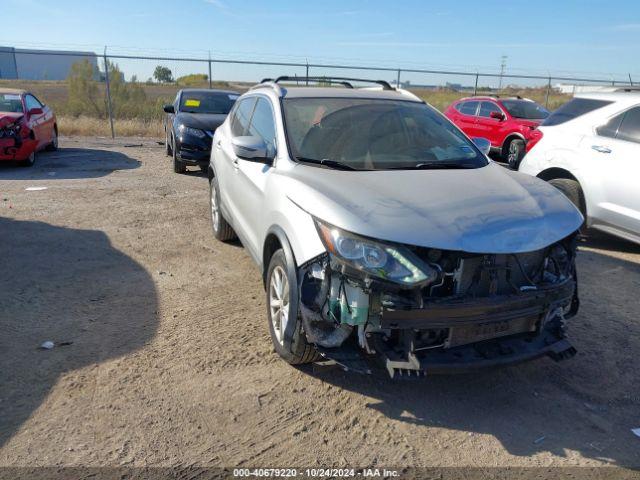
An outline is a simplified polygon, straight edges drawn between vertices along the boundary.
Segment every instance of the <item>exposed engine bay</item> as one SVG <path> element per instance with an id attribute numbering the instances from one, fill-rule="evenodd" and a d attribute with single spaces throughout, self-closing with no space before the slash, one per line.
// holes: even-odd
<path id="1" fill-rule="evenodd" d="M 401 285 L 355 269 L 330 252 L 309 261 L 300 270 L 300 306 L 303 328 L 307 338 L 323 356 L 348 369 L 370 372 L 369 365 L 376 363 L 386 369 L 392 378 L 462 371 L 472 368 L 518 362 L 545 355 L 557 360 L 573 356 L 576 352 L 565 336 L 565 321 L 575 315 L 579 307 L 575 266 L 576 233 L 558 242 L 538 251 L 513 254 L 479 254 L 406 246 L 412 256 L 428 266 L 433 275 L 416 286 Z"/>

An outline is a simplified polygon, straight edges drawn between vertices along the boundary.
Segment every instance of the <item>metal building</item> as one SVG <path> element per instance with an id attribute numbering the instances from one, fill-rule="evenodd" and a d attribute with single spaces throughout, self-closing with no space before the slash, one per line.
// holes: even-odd
<path id="1" fill-rule="evenodd" d="M 66 79 L 73 64 L 86 59 L 94 66 L 94 71 L 98 71 L 96 54 L 92 52 L 85 52 L 42 50 L 24 49 L 0 46 L 0 79 L 48 80 L 62 80 Z"/>

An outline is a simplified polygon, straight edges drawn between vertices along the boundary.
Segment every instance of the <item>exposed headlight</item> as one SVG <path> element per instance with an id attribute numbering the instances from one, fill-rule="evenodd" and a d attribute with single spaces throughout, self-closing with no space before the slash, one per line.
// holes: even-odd
<path id="1" fill-rule="evenodd" d="M 204 138 L 207 134 L 202 130 L 190 127 L 188 127 L 184 125 L 180 125 L 178 129 L 182 134 L 187 135 L 191 135 L 200 138 Z"/>
<path id="2" fill-rule="evenodd" d="M 404 285 L 411 286 L 430 283 L 436 279 L 438 273 L 421 260 L 408 249 L 404 247 L 371 240 L 345 231 L 316 219 L 316 225 L 321 239 L 328 251 L 344 264 L 363 272 L 386 280 Z"/>

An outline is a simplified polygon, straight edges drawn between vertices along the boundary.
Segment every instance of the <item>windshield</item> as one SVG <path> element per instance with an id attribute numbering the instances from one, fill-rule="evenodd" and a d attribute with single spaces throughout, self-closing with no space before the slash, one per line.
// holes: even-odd
<path id="1" fill-rule="evenodd" d="M 454 126 L 435 110 L 421 103 L 393 100 L 342 98 L 285 98 L 283 102 L 287 133 L 292 153 L 297 160 L 324 161 L 328 164 L 337 162 L 352 169 L 361 170 L 412 169 L 423 168 L 477 168 L 487 165 L 487 160 L 477 148 Z"/>
<path id="2" fill-rule="evenodd" d="M 534 102 L 526 100 L 502 100 L 501 102 L 503 106 L 509 113 L 513 117 L 522 119 L 537 120 L 543 120 L 549 116 L 550 112 L 540 105 Z"/>
<path id="3" fill-rule="evenodd" d="M 231 93 L 197 91 L 195 92 L 183 92 L 181 96 L 179 111 L 189 113 L 218 114 L 228 114 L 239 95 Z"/>
<path id="4" fill-rule="evenodd" d="M 21 100 L 20 95 L 16 94 L 0 93 L 0 112 L 23 113 L 23 108 Z"/>

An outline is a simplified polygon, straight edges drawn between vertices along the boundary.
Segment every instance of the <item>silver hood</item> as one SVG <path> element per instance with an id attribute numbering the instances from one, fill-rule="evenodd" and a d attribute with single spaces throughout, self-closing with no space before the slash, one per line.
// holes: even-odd
<path id="1" fill-rule="evenodd" d="M 537 250 L 560 240 L 578 229 L 583 221 L 581 214 L 567 198 L 552 186 L 534 177 L 508 170 L 491 162 L 487 167 L 475 169 L 442 170 L 354 171 L 341 171 L 298 164 L 289 171 L 282 173 L 289 199 L 315 217 L 350 232 L 377 239 L 412 245 L 477 253 L 516 253 Z"/>

